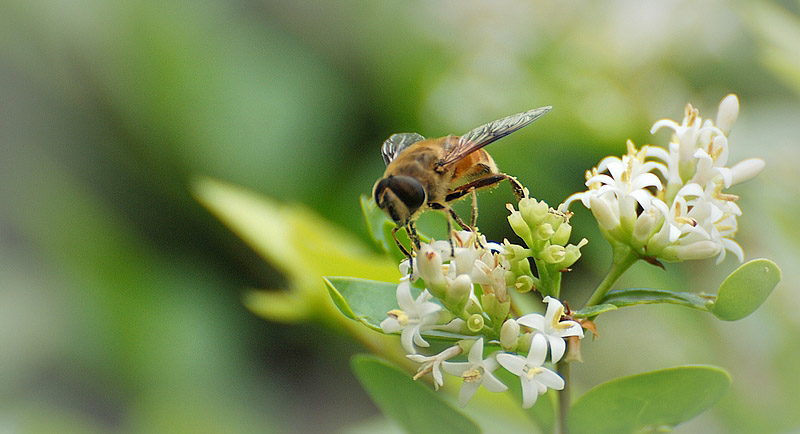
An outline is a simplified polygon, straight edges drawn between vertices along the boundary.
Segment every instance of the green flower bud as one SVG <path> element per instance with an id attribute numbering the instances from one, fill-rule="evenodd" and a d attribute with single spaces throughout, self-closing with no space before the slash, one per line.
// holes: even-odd
<path id="1" fill-rule="evenodd" d="M 520 201 L 519 206 L 520 212 L 525 221 L 532 227 L 538 226 L 547 216 L 549 207 L 544 201 L 537 201 L 532 198 L 525 198 Z"/>
<path id="2" fill-rule="evenodd" d="M 513 319 L 507 319 L 503 324 L 501 329 L 500 338 L 500 342 L 503 349 L 507 351 L 513 351 L 517 348 L 520 329 L 519 324 Z"/>
<path id="3" fill-rule="evenodd" d="M 551 238 L 551 243 L 561 245 L 566 245 L 570 238 L 572 229 L 570 224 L 565 222 L 556 229 L 555 234 Z"/>
<path id="4" fill-rule="evenodd" d="M 516 211 L 512 211 L 512 214 L 507 217 L 507 218 L 512 229 L 519 237 L 526 241 L 531 240 L 531 234 L 529 226 L 527 225 L 520 212 Z"/>
<path id="5" fill-rule="evenodd" d="M 539 225 L 536 229 L 535 235 L 538 240 L 549 240 L 553 236 L 555 232 L 552 226 L 548 223 L 544 223 Z"/>
<path id="6" fill-rule="evenodd" d="M 541 250 L 542 258 L 546 262 L 550 264 L 557 264 L 561 262 L 565 259 L 566 255 L 566 250 L 564 246 L 556 245 L 546 245 L 544 249 Z"/>
<path id="7" fill-rule="evenodd" d="M 513 285 L 518 292 L 523 293 L 528 292 L 534 288 L 534 280 L 530 276 L 526 275 L 522 275 L 517 277 Z"/>
<path id="8" fill-rule="evenodd" d="M 484 324 L 484 317 L 479 314 L 474 314 L 469 317 L 467 324 L 468 328 L 471 332 L 476 333 L 480 332 L 483 328 Z"/>

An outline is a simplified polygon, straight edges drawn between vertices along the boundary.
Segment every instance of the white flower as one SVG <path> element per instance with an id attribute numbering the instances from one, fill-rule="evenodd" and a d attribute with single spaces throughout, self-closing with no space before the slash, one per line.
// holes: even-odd
<path id="1" fill-rule="evenodd" d="M 547 296 L 542 300 L 548 304 L 545 315 L 535 314 L 527 314 L 517 319 L 517 323 L 531 328 L 537 331 L 537 336 L 543 336 L 549 344 L 552 362 L 554 363 L 560 360 L 564 353 L 566 348 L 565 337 L 576 336 L 583 338 L 584 334 L 581 325 L 575 321 L 569 320 L 562 321 L 561 318 L 564 313 L 564 307 L 557 299 Z"/>
<path id="2" fill-rule="evenodd" d="M 430 372 L 434 380 L 434 386 L 436 390 L 444 384 L 443 376 L 441 372 L 442 363 L 446 360 L 455 356 L 462 352 L 461 347 L 456 345 L 448 348 L 440 353 L 433 356 L 425 356 L 417 354 L 407 355 L 406 357 L 415 362 L 421 363 L 421 365 L 413 378 L 416 380 L 425 374 Z"/>
<path id="3" fill-rule="evenodd" d="M 496 358 L 500 365 L 515 375 L 519 376 L 521 382 L 523 402 L 522 407 L 526 409 L 534 405 L 539 395 L 544 394 L 548 388 L 562 390 L 565 385 L 564 380 L 556 373 L 542 366 L 545 360 L 547 352 L 547 344 L 543 335 L 538 334 L 533 337 L 527 357 L 506 353 L 497 354 Z"/>
<path id="4" fill-rule="evenodd" d="M 665 127 L 674 132 L 667 149 L 645 146 L 639 152 L 628 141 L 628 154 L 620 158 L 607 156 L 597 167 L 586 173 L 588 191 L 572 194 L 562 207 L 564 211 L 572 201 L 579 200 L 590 209 L 609 240 L 629 245 L 639 256 L 675 261 L 706 258 L 718 255 L 718 263 L 724 259 L 727 251 L 734 253 L 741 262 L 745 259 L 742 249 L 733 239 L 737 229 L 737 219 L 741 212 L 735 202 L 739 197 L 721 192 L 723 188 L 727 188 L 750 179 L 763 169 L 764 161 L 760 159 L 749 159 L 727 168 L 729 149 L 728 134 L 738 115 L 739 105 L 736 95 L 727 95 L 720 104 L 716 122 L 700 118 L 698 110 L 688 104 L 682 123 L 667 119 L 658 120 L 651 129 L 651 134 Z M 664 163 L 650 161 L 645 158 L 656 158 Z"/>
<path id="5" fill-rule="evenodd" d="M 388 316 L 380 325 L 384 333 L 393 333 L 401 331 L 401 343 L 404 349 L 412 354 L 416 353 L 415 345 L 428 348 L 429 344 L 421 337 L 421 332 L 435 327 L 438 319 L 438 312 L 442 306 L 429 301 L 433 296 L 425 289 L 415 300 L 411 294 L 409 280 L 402 280 L 397 288 L 396 295 L 398 304 L 401 309 L 389 311 Z"/>
<path id="6" fill-rule="evenodd" d="M 467 362 L 444 362 L 442 366 L 445 371 L 449 374 L 462 377 L 464 381 L 459 393 L 459 404 L 463 408 L 482 384 L 488 390 L 492 392 L 504 392 L 508 388 L 491 373 L 499 367 L 498 363 L 494 355 L 490 355 L 487 359 L 483 359 L 483 349 L 484 347 L 483 338 L 479 338 L 473 345 L 469 353 Z"/>

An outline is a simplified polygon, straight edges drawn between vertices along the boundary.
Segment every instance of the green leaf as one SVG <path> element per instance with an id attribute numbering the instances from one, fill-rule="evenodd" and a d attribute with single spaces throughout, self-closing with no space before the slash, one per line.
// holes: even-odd
<path id="1" fill-rule="evenodd" d="M 351 365 L 356 376 L 364 388 L 383 413 L 410 433 L 452 434 L 480 434 L 480 429 L 468 416 L 444 401 L 437 394 L 420 382 L 414 381 L 408 373 L 382 360 L 372 356 L 358 355 L 351 360 Z"/>
<path id="2" fill-rule="evenodd" d="M 589 318 L 594 317 L 600 314 L 618 309 L 617 305 L 605 303 L 603 304 L 586 307 L 573 312 L 572 316 L 576 318 Z"/>
<path id="3" fill-rule="evenodd" d="M 695 365 L 664 369 L 621 378 L 599 385 L 578 399 L 572 406 L 567 418 L 567 429 L 572 434 L 591 433 L 595 434 L 610 433 L 625 433 L 657 431 L 673 427 L 694 417 L 715 404 L 729 388 L 731 380 L 727 372 L 720 368 L 712 366 Z"/>
<path id="4" fill-rule="evenodd" d="M 349 277 L 326 277 L 325 282 L 331 297 L 339 310 L 347 317 L 360 322 L 376 331 L 381 331 L 379 323 L 386 318 L 388 310 L 397 309 L 396 288 L 396 283 L 374 281 Z M 412 295 L 416 296 L 421 292 L 418 288 L 411 287 Z"/>
<path id="5" fill-rule="evenodd" d="M 601 303 L 614 305 L 619 308 L 643 304 L 655 304 L 660 303 L 675 304 L 705 311 L 708 311 L 708 306 L 713 300 L 713 296 L 706 296 L 694 293 L 680 292 L 676 292 L 662 289 L 644 288 L 629 288 L 609 291 L 607 295 L 602 299 Z"/>
<path id="6" fill-rule="evenodd" d="M 781 279 L 781 270 L 775 263 L 767 259 L 754 259 L 742 265 L 731 273 L 720 286 L 716 301 L 710 311 L 721 320 L 732 321 L 741 319 L 751 314 L 763 303 Z"/>

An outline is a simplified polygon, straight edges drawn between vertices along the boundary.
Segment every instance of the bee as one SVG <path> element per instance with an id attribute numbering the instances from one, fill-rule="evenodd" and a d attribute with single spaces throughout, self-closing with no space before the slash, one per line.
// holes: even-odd
<path id="1" fill-rule="evenodd" d="M 495 187 L 505 179 L 509 182 L 518 200 L 525 196 L 524 187 L 513 177 L 499 171 L 492 157 L 483 148 L 487 145 L 526 126 L 549 111 L 551 107 L 547 106 L 512 115 L 478 127 L 462 135 L 428 139 L 416 133 L 401 133 L 392 135 L 383 143 L 381 151 L 386 167 L 383 177 L 376 182 L 373 189 L 373 197 L 377 205 L 397 224 L 391 233 L 400 250 L 409 258 L 413 257 L 395 235 L 400 228 L 404 227 L 412 243 L 412 250 L 419 250 L 420 243 L 415 226 L 416 219 L 424 212 L 431 209 L 444 211 L 447 215 L 448 233 L 452 252 L 452 219 L 464 229 L 476 233 L 477 207 L 476 190 Z M 470 225 L 466 224 L 448 204 L 468 195 L 472 195 L 472 212 Z"/>

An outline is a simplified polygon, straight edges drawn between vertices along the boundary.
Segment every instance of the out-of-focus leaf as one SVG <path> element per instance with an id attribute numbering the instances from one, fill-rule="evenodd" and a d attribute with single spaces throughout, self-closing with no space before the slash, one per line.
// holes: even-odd
<path id="1" fill-rule="evenodd" d="M 300 321 L 322 311 L 328 318 L 339 315 L 326 294 L 322 280 L 325 275 L 348 275 L 374 279 L 391 281 L 399 278 L 399 271 L 391 261 L 373 254 L 342 229 L 338 228 L 301 206 L 280 204 L 241 188 L 208 178 L 199 178 L 192 186 L 195 197 L 265 259 L 286 275 L 291 287 L 286 291 L 265 291 L 251 292 L 245 299 L 247 306 L 255 312 L 270 319 L 280 321 Z"/>
<path id="2" fill-rule="evenodd" d="M 376 357 L 362 355 L 353 357 L 351 364 L 356 376 L 364 388 L 383 413 L 411 433 L 458 434 L 480 433 L 478 426 L 465 414 L 445 402 L 434 392 L 422 383 L 414 381 L 408 373 Z"/>
<path id="3" fill-rule="evenodd" d="M 664 369 L 616 379 L 596 387 L 578 399 L 571 408 L 567 418 L 567 430 L 573 434 L 590 433 L 594 434 L 613 433 L 655 432 L 669 429 L 692 418 L 712 406 L 722 397 L 729 387 L 731 381 L 727 372 L 718 367 L 697 365 Z"/>
<path id="4" fill-rule="evenodd" d="M 775 263 L 767 259 L 756 259 L 743 264 L 731 273 L 722 284 L 718 292 L 716 301 L 710 309 L 713 314 L 722 320 L 733 321 L 741 319 L 751 314 L 763 303 L 781 279 L 781 270 Z"/>
<path id="5" fill-rule="evenodd" d="M 675 304 L 705 311 L 709 310 L 707 306 L 713 301 L 713 296 L 705 296 L 693 293 L 681 292 L 676 292 L 662 289 L 644 288 L 626 288 L 628 289 L 612 290 L 601 301 L 602 304 L 610 304 L 619 308 L 643 304 L 656 304 L 660 303 Z"/>

